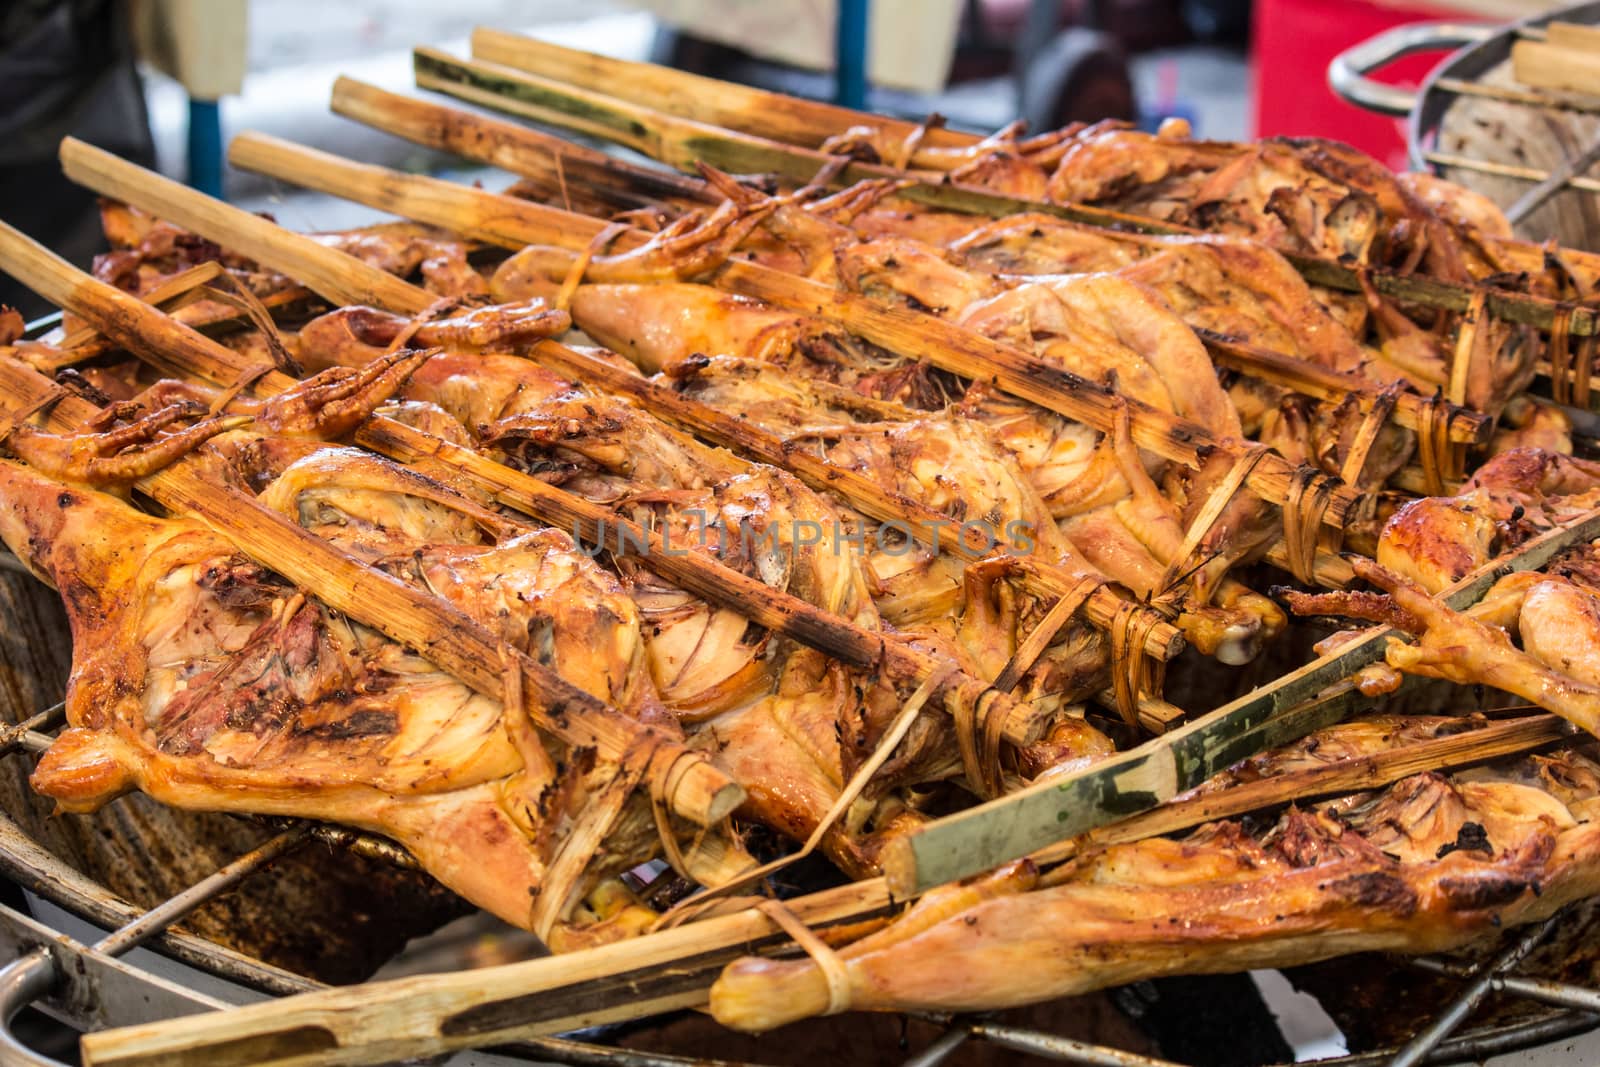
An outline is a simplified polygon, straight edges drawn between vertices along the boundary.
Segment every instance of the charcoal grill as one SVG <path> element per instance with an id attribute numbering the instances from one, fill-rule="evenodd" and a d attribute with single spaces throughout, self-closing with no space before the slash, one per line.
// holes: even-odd
<path id="1" fill-rule="evenodd" d="M 1563 8 L 1503 27 L 1476 23 L 1442 22 L 1401 25 L 1337 55 L 1328 68 L 1328 81 L 1333 91 L 1349 102 L 1370 111 L 1406 119 L 1408 162 L 1413 169 L 1431 171 L 1481 192 L 1500 203 L 1532 239 L 1556 238 L 1573 247 L 1594 248 L 1600 235 L 1600 217 L 1591 194 L 1600 193 L 1600 181 L 1590 172 L 1600 150 L 1600 99 L 1584 95 L 1531 90 L 1514 83 L 1508 75 L 1512 46 L 1519 40 L 1543 40 L 1549 22 L 1600 23 L 1600 3 L 1584 3 Z M 1407 55 L 1456 49 L 1415 91 L 1381 83 L 1366 76 Z M 1483 138 L 1462 131 L 1462 119 L 1471 113 L 1482 117 Z M 1530 146 L 1546 167 L 1518 159 Z M 1552 198 L 1583 220 L 1562 219 Z"/>

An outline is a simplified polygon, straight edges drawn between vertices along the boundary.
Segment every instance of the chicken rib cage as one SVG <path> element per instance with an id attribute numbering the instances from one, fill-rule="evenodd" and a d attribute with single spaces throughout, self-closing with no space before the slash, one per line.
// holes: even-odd
<path id="1" fill-rule="evenodd" d="M 1575 457 L 1571 410 L 1528 392 L 1542 373 L 1560 398 L 1586 402 L 1594 333 L 1588 256 L 1519 246 L 1483 207 L 1319 141 L 1224 145 L 1104 126 L 980 139 L 769 97 L 716 100 L 699 82 L 480 31 L 473 62 L 419 50 L 418 83 L 614 138 L 693 175 L 621 163 L 552 135 L 341 80 L 335 108 L 388 131 L 504 167 L 524 179 L 504 194 L 396 173 L 249 133 L 233 143 L 234 164 L 392 211 L 404 221 L 344 234 L 297 235 L 69 139 L 60 152 L 68 176 L 102 194 L 114 251 L 85 276 L 10 229 L 0 232 L 0 267 L 64 308 L 64 330 L 39 342 L 0 319 L 0 538 L 65 600 L 76 654 L 63 719 L 36 715 L 5 737 L 38 757 L 32 784 L 67 811 L 89 811 L 132 789 L 177 807 L 306 820 L 88 951 L 96 967 L 316 834 L 416 865 L 461 897 L 545 939 L 554 958 L 322 993 L 85 1037 L 88 1062 L 373 1062 L 517 1040 L 705 1004 L 723 1025 L 752 1032 L 848 1009 L 918 1012 L 963 1035 L 1091 1061 L 1096 1051 L 960 1016 L 1162 975 L 1302 964 L 1361 951 L 1432 953 L 1479 947 L 1501 926 L 1525 926 L 1400 1060 L 1434 1049 L 1496 985 L 1547 1004 L 1593 1008 L 1593 993 L 1509 974 L 1570 906 L 1600 892 L 1596 567 L 1600 467 Z M 1167 679 L 1235 679 L 1289 628 L 1292 611 L 1382 624 L 1328 638 L 1318 659 L 1186 722 Z M 816 851 L 848 881 L 782 900 L 770 878 Z M 55 980 L 49 954 L 34 953 L 7 973 L 18 1004 Z M 1415 674 L 1476 688 L 1424 692 Z"/>

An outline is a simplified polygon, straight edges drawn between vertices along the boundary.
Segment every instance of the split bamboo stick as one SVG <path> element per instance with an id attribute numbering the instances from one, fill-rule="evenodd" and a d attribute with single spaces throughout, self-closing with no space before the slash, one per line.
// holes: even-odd
<path id="1" fill-rule="evenodd" d="M 330 989 L 244 1007 L 86 1035 L 81 1044 L 85 1065 L 108 1067 L 298 1067 L 389 1063 L 633 1019 L 704 1004 L 711 985 L 724 965 L 752 950 L 787 941 L 770 918 L 754 907 L 577 953 L 464 971 Z M 808 925 L 822 926 L 884 914 L 891 904 L 880 878 L 785 901 L 791 912 Z"/>
<path id="2" fill-rule="evenodd" d="M 1313 364 L 1208 331 L 1196 329 L 1197 333 L 1217 364 L 1319 400 L 1337 402 L 1351 395 L 1361 398 L 1363 410 L 1370 410 L 1383 391 L 1380 387 L 1349 374 Z M 1482 413 L 1451 403 L 1442 407 L 1448 437 L 1453 443 L 1477 446 L 1487 445 L 1492 433 L 1493 420 Z M 1422 431 L 1430 418 L 1429 399 L 1412 392 L 1401 392 L 1394 395 L 1393 423 L 1415 432 Z"/>
<path id="3" fill-rule="evenodd" d="M 393 93 L 343 77 L 334 87 L 333 108 L 339 113 L 418 144 L 499 167 L 511 173 L 547 182 L 553 181 L 550 160 L 571 142 L 524 126 L 500 122 L 475 113 Z M 1215 335 L 1203 335 L 1217 363 L 1320 400 L 1338 400 L 1352 393 L 1361 397 L 1369 409 L 1381 391 L 1369 382 L 1285 355 Z M 556 174 L 553 178 L 596 181 L 651 195 L 661 171 L 613 161 L 611 165 L 576 174 Z M 1450 439 L 1458 443 L 1484 444 L 1490 432 L 1490 419 L 1479 413 L 1451 405 L 1446 414 Z M 1422 397 L 1407 393 L 1398 397 L 1393 420 L 1399 425 L 1416 432 L 1426 414 Z M 723 199 L 707 182 L 685 177 L 674 194 L 712 203 Z"/>
<path id="4" fill-rule="evenodd" d="M 429 48 L 416 48 L 414 55 L 417 85 L 621 145 L 692 174 L 699 159 L 733 173 L 774 173 L 797 183 L 807 183 L 824 168 L 838 165 L 838 158 L 819 151 L 784 145 L 655 111 L 650 108 L 621 101 L 602 92 L 579 89 L 557 81 L 489 63 L 459 61 L 445 53 Z M 853 165 L 857 177 L 876 176 L 887 168 Z"/>
<path id="5" fill-rule="evenodd" d="M 410 459 L 419 452 L 438 457 L 492 495 L 548 524 L 589 534 L 590 541 L 635 554 L 645 566 L 693 594 L 741 613 L 754 622 L 824 652 L 860 670 L 886 669 L 895 680 L 914 684 L 938 672 L 944 677 L 936 694 L 947 710 L 970 706 L 1002 718 L 1004 738 L 1015 746 L 1036 742 L 1044 728 L 1043 714 L 969 675 L 944 671 L 940 659 L 914 646 L 865 629 L 790 594 L 772 588 L 704 554 L 671 549 L 659 536 L 619 517 L 612 509 L 590 502 L 471 451 L 454 447 L 386 419 L 372 419 L 357 438 L 380 451 Z M 373 269 L 344 253 L 267 223 L 277 233 L 259 232 L 254 244 L 264 263 L 292 277 L 305 272 L 333 275 L 344 259 L 365 270 Z M 167 219 L 226 245 L 232 220 L 255 217 L 188 188 L 161 190 Z M 203 344 L 182 354 L 182 374 L 198 375 L 226 388 L 250 369 L 246 358 L 195 334 Z M 92 170 L 98 192 L 144 207 L 149 171 L 119 160 L 120 167 L 102 162 Z M 179 327 L 154 308 L 132 301 L 151 336 L 177 332 Z M 259 391 L 278 393 L 296 384 L 293 378 L 272 372 L 254 384 Z M 80 145 L 77 156 L 100 152 Z M 423 292 L 400 281 L 414 294 Z"/>
<path id="6" fill-rule="evenodd" d="M 393 93 L 342 75 L 334 84 L 330 102 L 334 112 L 367 125 L 381 128 L 418 143 L 497 166 L 507 171 L 558 186 L 598 182 L 632 191 L 642 202 L 671 197 L 708 202 L 720 199 L 703 180 L 671 171 L 628 163 L 587 147 L 523 126 Z"/>
<path id="7" fill-rule="evenodd" d="M 786 143 L 816 148 L 829 138 L 868 120 L 893 135 L 907 138 L 918 131 L 917 124 L 886 116 L 872 115 L 826 103 L 810 101 L 653 64 L 629 62 L 547 43 L 519 34 L 481 26 L 472 31 L 470 47 L 474 58 L 579 86 L 600 90 L 633 103 L 642 104 L 710 125 L 724 127 Z M 977 140 L 977 136 L 941 127 L 930 127 L 922 135 L 924 145 L 965 145 Z"/>
<path id="8" fill-rule="evenodd" d="M 451 974 L 427 976 L 305 994 L 263 1004 L 86 1035 L 82 1043 L 85 1063 L 97 1067 L 230 1067 L 247 1064 L 278 1067 L 307 1063 L 364 1064 L 425 1056 L 701 1005 L 720 969 L 733 959 L 783 942 L 771 920 L 753 907 L 585 952 Z M 1040 857 L 1040 863 L 1061 858 L 1071 850 L 1133 840 L 1316 797 L 1382 786 L 1419 771 L 1463 767 L 1543 747 L 1571 735 L 1566 724 L 1552 716 L 1531 716 L 1460 734 L 1341 761 L 1178 802 L 1123 821 Z M 882 878 L 786 900 L 785 906 L 803 923 L 816 928 L 885 915 L 892 903 Z"/>
<path id="9" fill-rule="evenodd" d="M 832 183 L 845 184 L 867 177 L 895 176 L 914 180 L 900 195 L 942 209 L 995 217 L 1035 210 L 1091 225 L 1148 233 L 1193 234 L 1197 231 L 1145 217 L 1087 205 L 1010 197 L 948 180 L 948 174 L 905 171 L 828 156 L 812 148 L 679 117 L 656 109 L 651 102 L 637 102 L 616 97 L 619 88 L 657 68 L 649 64 L 626 64 L 627 76 L 601 86 L 570 84 L 493 62 L 462 60 L 431 49 L 417 49 L 415 55 L 418 85 L 519 115 L 623 144 L 679 169 L 692 170 L 700 160 L 726 169 L 769 171 L 807 182 L 826 165 Z M 1477 292 L 1487 293 L 1486 311 L 1497 319 L 1551 331 L 1560 313 L 1571 313 L 1570 334 L 1580 337 L 1600 333 L 1600 311 L 1550 299 L 1474 283 L 1450 282 L 1422 275 L 1372 269 L 1367 276 L 1380 294 L 1399 301 L 1455 312 L 1466 312 Z M 1362 274 L 1338 260 L 1279 250 L 1313 284 L 1353 293 L 1362 291 Z M 882 125 L 881 117 L 857 112 L 846 126 L 833 126 L 831 133 L 841 133 L 850 125 Z M 789 106 L 804 112 L 805 101 L 792 100 Z M 568 69 L 582 69 L 576 61 Z"/>
<path id="10" fill-rule="evenodd" d="M 143 207 L 162 218 L 172 218 L 180 205 L 191 218 L 193 232 L 228 230 L 230 249 L 269 265 L 274 247 L 283 241 L 287 232 L 263 216 L 229 210 L 219 200 L 198 201 L 184 195 L 189 188 L 69 136 L 61 142 L 59 156 L 64 173 L 75 182 L 106 194 L 136 177 L 144 183 Z M 376 305 L 412 313 L 420 312 L 434 303 L 436 299 L 388 273 L 356 261 L 360 265 L 336 272 L 317 265 L 296 279 L 332 303 Z M 298 240 L 311 241 L 294 234 Z"/>
<path id="11" fill-rule="evenodd" d="M 61 347 L 22 353 L 22 358 L 37 369 L 50 373 L 103 356 L 114 350 L 116 345 L 97 331 L 89 330 L 90 335 L 77 344 L 71 336 L 64 338 Z M 250 319 L 247 311 L 213 302 L 205 304 L 184 304 L 169 311 L 175 319 L 209 336 Z M 262 306 L 270 312 L 284 311 L 313 299 L 311 292 L 297 284 L 259 297 Z M 159 306 L 164 302 L 147 293 L 140 298 Z"/>
<path id="12" fill-rule="evenodd" d="M 1019 350 L 932 317 L 875 303 L 755 264 L 730 261 L 710 279 L 717 286 L 828 320 L 891 350 L 924 359 L 961 376 L 992 382 L 1008 392 L 1102 431 L 1110 432 L 1121 408 L 1127 407 L 1136 444 L 1167 459 L 1191 464 L 1202 451 L 1234 447 L 1216 440 L 1201 426 L 1134 401 L 1113 396 L 1108 390 Z M 228 156 L 234 165 L 443 226 L 471 231 L 508 248 L 538 243 L 581 250 L 605 227 L 601 222 L 556 209 L 350 161 L 259 134 L 244 133 L 234 140 Z M 1246 483 L 1264 499 L 1281 505 L 1289 499 L 1297 468 L 1275 453 L 1255 465 Z M 1330 528 L 1342 529 L 1359 497 L 1355 490 L 1317 472 L 1306 483 L 1326 488 L 1329 502 L 1321 518 Z"/>
<path id="13" fill-rule="evenodd" d="M 214 484 L 180 464 L 142 483 L 156 499 L 175 510 L 199 516 L 259 563 L 279 573 L 331 606 L 411 649 L 481 693 L 499 699 L 504 693 L 500 640 L 469 617 L 444 602 L 350 558 L 244 494 Z M 79 271 L 10 226 L 0 223 L 0 270 L 97 326 L 135 354 L 174 353 L 160 356 L 160 363 L 187 369 L 190 361 L 248 371 L 244 358 L 126 294 Z M 582 691 L 533 658 L 518 653 L 527 712 L 540 727 L 574 747 L 593 747 L 615 760 L 659 740 L 633 720 Z M 743 802 L 743 791 L 701 755 L 682 750 L 683 767 L 668 801 L 674 811 L 704 826 L 718 822 Z M 5 395 L 54 388 L 48 380 L 19 365 L 8 370 Z M 662 743 L 666 755 L 675 743 Z"/>
<path id="14" fill-rule="evenodd" d="M 1415 774 L 1444 771 L 1479 764 L 1574 739 L 1577 729 L 1556 715 L 1538 714 L 1490 724 L 1480 729 L 1453 734 L 1246 783 L 1221 790 L 1178 799 L 1147 812 L 1088 833 L 1080 839 L 1042 850 L 1035 858 L 1039 863 L 1053 862 L 1085 848 L 1133 841 L 1180 832 L 1213 821 L 1261 811 L 1291 803 L 1300 804 L 1330 797 L 1376 789 Z"/>

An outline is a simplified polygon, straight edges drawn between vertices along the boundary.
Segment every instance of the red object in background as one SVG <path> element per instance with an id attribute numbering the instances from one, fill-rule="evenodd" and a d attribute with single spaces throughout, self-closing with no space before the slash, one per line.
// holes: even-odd
<path id="1" fill-rule="evenodd" d="M 1326 71 L 1331 60 L 1342 51 L 1396 25 L 1425 21 L 1481 21 L 1481 17 L 1457 13 L 1444 6 L 1404 6 L 1360 0 L 1255 0 L 1251 51 L 1255 86 L 1255 136 L 1316 136 L 1346 142 L 1398 170 L 1407 168 L 1405 120 L 1372 114 L 1340 99 L 1327 85 Z M 1409 56 L 1374 74 L 1380 81 L 1415 88 L 1449 52 Z"/>

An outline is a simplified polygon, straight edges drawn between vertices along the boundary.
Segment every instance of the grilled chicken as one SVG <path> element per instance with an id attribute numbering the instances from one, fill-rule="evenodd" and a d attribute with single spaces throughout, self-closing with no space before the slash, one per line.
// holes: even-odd
<path id="1" fill-rule="evenodd" d="M 297 353 L 309 369 L 339 366 L 355 368 L 364 367 L 399 344 L 422 348 L 446 345 L 453 352 L 486 351 L 512 353 L 539 340 L 565 332 L 571 324 L 568 314 L 535 300 L 480 308 L 412 322 L 401 316 L 358 305 L 337 309 L 308 322 L 297 335 Z"/>
<path id="2" fill-rule="evenodd" d="M 1510 574 L 1500 580 L 1471 611 L 1456 612 L 1411 581 L 1365 559 L 1355 562 L 1357 574 L 1388 592 L 1386 597 L 1365 593 L 1291 594 L 1288 601 L 1295 612 L 1383 622 L 1416 636 L 1415 644 L 1391 638 L 1384 658 L 1392 670 L 1503 690 L 1560 715 L 1591 733 L 1600 733 L 1600 586 L 1595 585 L 1595 547 L 1576 549 L 1549 577 L 1533 572 Z M 1364 690 L 1373 695 L 1396 687 L 1399 678 L 1367 673 Z"/>
<path id="3" fill-rule="evenodd" d="M 966 580 L 929 552 L 818 495 L 789 475 L 702 445 L 624 401 L 590 394 L 575 383 L 527 385 L 534 372 L 518 370 L 496 362 L 523 382 L 512 413 L 478 424 L 479 443 L 515 466 L 595 501 L 613 505 L 626 517 L 663 535 L 668 551 L 708 553 L 733 568 L 868 629 L 881 629 L 880 607 L 893 615 L 897 630 L 978 675 L 993 678 L 1047 607 L 1002 591 L 1019 577 L 1005 568 L 973 571 Z M 803 837 L 819 822 L 853 768 L 871 751 L 898 705 L 891 691 L 808 650 L 793 648 L 731 611 L 676 588 L 629 555 L 613 550 L 617 567 L 643 615 L 653 675 L 668 706 L 713 746 L 719 761 L 748 789 L 748 813 L 785 833 Z M 901 464 L 920 482 L 900 486 L 913 497 L 997 531 L 1034 529 L 1042 550 L 1064 564 L 1071 552 L 1003 453 L 984 461 L 961 450 L 960 426 L 933 420 L 866 430 L 826 428 L 817 446 L 830 458 L 888 478 Z M 829 836 L 825 847 L 840 866 L 859 875 L 873 870 L 885 826 L 905 828 L 919 820 L 896 809 L 895 788 L 954 777 L 962 765 L 943 719 L 922 721 L 867 795 L 881 811 Z M 1060 710 L 1105 686 L 1106 649 L 1098 637 L 1074 630 L 1025 677 L 1020 695 L 1038 694 Z M 1038 767 L 1103 755 L 1110 746 L 1089 727 L 1064 724 L 1060 752 L 1033 755 Z M 444 392 L 427 392 L 448 360 L 413 377 L 408 395 L 451 401 Z M 946 612 L 927 611 L 930 588 L 948 595 Z M 778 762 L 791 768 L 779 787 L 771 769 Z M 471 379 L 481 384 L 494 373 L 479 365 Z"/>
<path id="4" fill-rule="evenodd" d="M 1515 448 L 1495 456 L 1478 469 L 1455 497 L 1424 497 L 1405 504 L 1384 524 L 1375 558 L 1384 568 L 1417 583 L 1429 593 L 1436 593 L 1508 549 L 1515 548 L 1530 537 L 1571 520 L 1600 504 L 1600 464 L 1537 448 Z"/>
<path id="5" fill-rule="evenodd" d="M 1182 537 L 1178 516 L 1151 480 L 1137 451 L 1128 445 L 1117 448 L 1093 432 L 1018 401 L 975 391 L 961 407 L 933 415 L 848 395 L 746 360 L 719 358 L 699 362 L 681 372 L 675 384 L 699 400 L 736 413 L 793 444 L 858 471 L 961 522 L 977 515 L 999 546 L 1013 529 L 1027 533 L 1023 554 L 1038 555 L 1073 574 L 1104 574 L 1146 597 L 1168 591 L 1170 558 Z M 1284 620 L 1270 603 L 1223 579 L 1219 604 L 1185 600 L 1179 618 L 1187 636 L 1203 651 L 1236 662 L 1249 659 Z M 888 584 L 892 606 L 885 609 L 898 620 L 927 619 L 964 602 L 954 578 L 928 555 L 898 546 L 892 556 L 880 551 L 872 557 L 873 570 Z"/>
<path id="6" fill-rule="evenodd" d="M 1223 440 L 1240 436 L 1239 420 L 1196 338 L 1145 287 L 1115 277 L 1060 278 L 1053 286 L 1027 285 L 1001 291 L 930 253 L 904 254 L 907 270 L 895 256 L 911 251 L 901 242 L 843 245 L 834 265 L 841 280 L 962 319 L 969 328 L 1022 345 L 1091 379 L 1115 381 L 1119 388 L 1155 407 L 1198 418 Z M 686 366 L 689 355 L 720 354 L 770 361 L 882 399 L 925 401 L 925 372 L 914 364 L 877 363 L 867 351 L 820 323 L 691 284 L 641 286 L 578 286 L 571 303 L 576 323 L 593 337 L 611 342 L 646 371 Z M 1196 593 L 1186 606 L 1195 645 L 1239 663 L 1253 656 L 1261 640 L 1281 627 L 1283 614 L 1263 599 L 1229 585 L 1223 610 L 1235 616 L 1219 624 L 1204 618 L 1229 566 L 1259 549 L 1274 533 L 1259 503 L 1239 497 L 1197 548 L 1204 562 L 1189 575 Z M 1108 576 L 1157 595 L 1170 592 L 1172 569 L 1190 571 L 1186 561 L 1175 559 L 1187 518 L 1154 492 L 1139 494 L 1143 512 L 1164 511 L 1159 546 L 1133 530 L 1123 536 L 1130 551 L 1106 554 L 1107 563 L 1123 563 L 1141 573 L 1106 570 Z M 1071 433 L 1053 427 L 1058 420 L 998 397 L 997 420 L 1014 432 L 1037 438 L 1039 426 L 1052 442 L 1041 449 L 1035 440 L 1012 447 L 1029 477 L 1028 459 L 1054 460 L 1058 440 L 1072 450 Z M 507 283 L 502 295 L 530 293 L 518 279 L 553 271 L 550 250 L 530 249 L 508 261 L 496 278 Z M 1192 477 L 1186 513 L 1191 516 L 1204 506 L 1210 484 L 1227 473 L 1216 465 Z M 979 386 L 965 405 L 966 414 L 983 421 L 989 389 Z M 606 291 L 602 315 L 582 301 L 585 289 Z M 1057 498 L 1068 479 L 1046 475 L 1044 490 Z M 1094 470 L 1108 475 L 1113 465 L 1103 459 Z M 1070 466 L 1082 467 L 1082 456 L 1065 457 Z M 716 336 L 707 335 L 708 322 L 721 324 Z M 1161 558 L 1147 565 L 1142 558 L 1152 551 Z M 684 321 L 696 324 L 691 334 L 678 327 Z M 707 351 L 685 347 L 689 345 L 715 345 Z M 1098 498 L 1100 486 L 1082 487 Z"/>
<path id="7" fill-rule="evenodd" d="M 466 242 L 447 232 L 414 223 L 391 223 L 348 232 L 313 235 L 315 239 L 376 267 L 403 278 L 418 275 L 426 289 L 443 297 L 457 299 L 477 299 L 489 296 L 487 281 L 468 261 L 469 248 Z"/>
<path id="8" fill-rule="evenodd" d="M 632 805 L 610 830 L 605 851 L 575 883 L 553 884 L 548 876 L 563 842 L 617 767 L 562 748 L 532 726 L 395 643 L 328 608 L 247 559 L 205 527 L 184 519 L 151 517 L 97 491 L 69 487 L 14 463 L 0 461 L 0 535 L 33 571 L 62 591 L 73 629 L 75 661 L 67 699 L 68 727 L 38 763 L 33 785 L 71 811 L 90 811 L 132 788 L 185 808 L 306 816 L 371 829 L 400 840 L 444 884 L 508 921 L 548 934 L 594 879 L 652 856 L 658 846 L 646 806 Z M 624 707 L 665 737 L 674 733 L 642 665 L 637 613 L 619 585 L 556 531 L 510 536 L 497 542 L 449 513 L 442 486 L 414 496 L 420 477 L 393 469 L 363 472 L 360 485 L 342 493 L 326 468 L 309 478 L 291 468 L 282 487 L 270 487 L 263 499 L 346 544 L 360 544 L 396 577 L 436 591 L 520 648 L 545 658 L 554 650 L 569 681 Z M 322 454 L 306 462 L 337 467 L 341 458 Z"/>
<path id="9" fill-rule="evenodd" d="M 519 357 L 457 353 L 437 355 L 412 376 L 404 390 L 411 417 L 454 428 L 449 434 L 585 498 L 617 507 L 623 517 L 664 535 L 663 551 L 708 553 L 737 570 L 870 630 L 881 626 L 873 595 L 878 586 L 856 544 L 865 543 L 859 516 L 844 514 L 783 472 L 745 462 L 671 429 L 629 403 L 597 394 Z M 890 687 L 780 640 L 732 609 L 718 607 L 661 579 L 645 563 L 624 551 L 630 537 L 619 526 L 606 531 L 602 546 L 620 576 L 644 631 L 643 660 L 665 707 L 748 792 L 745 814 L 789 835 L 804 839 L 820 821 L 861 759 L 872 751 L 900 704 Z M 875 872 L 876 856 L 888 837 L 921 821 L 897 798 L 898 786 L 948 779 L 962 769 L 942 718 L 921 721 L 857 806 L 854 817 L 828 834 L 823 848 L 844 870 L 862 876 Z M 1035 770 L 1109 752 L 1109 743 L 1087 726 L 1065 729 L 1059 752 L 1034 754 Z M 947 629 L 916 635 L 938 651 L 973 668 Z M 1003 630 L 992 626 L 990 641 L 1020 641 L 1022 631 Z M 1103 655 L 1088 670 L 1097 687 Z"/>
<path id="10" fill-rule="evenodd" d="M 1600 766 L 1585 748 L 1449 774 L 1421 773 L 1377 790 L 1288 810 L 1271 825 L 1230 820 L 1208 824 L 1179 840 L 1159 838 L 1089 850 L 1047 874 L 1024 861 L 978 879 L 933 891 L 888 926 L 837 951 L 844 982 L 833 1005 L 825 973 L 811 960 L 744 959 L 729 965 L 712 989 L 711 1011 L 726 1026 L 757 1032 L 830 1010 L 979 1011 L 1015 1006 L 1173 973 L 1215 973 L 1306 963 L 1355 951 L 1432 952 L 1456 947 L 1506 926 L 1534 921 L 1600 889 L 1600 831 L 1592 820 L 1600 797 Z M 1290 747 L 1256 758 L 1202 787 L 1208 792 L 1481 726 L 1482 720 L 1385 718 L 1330 728 Z"/>

